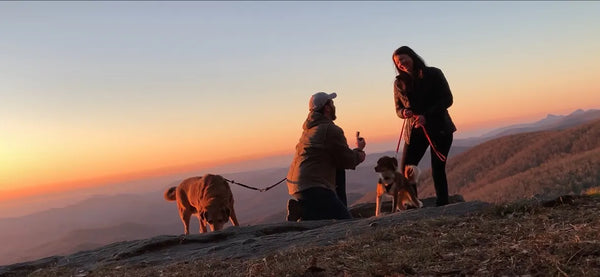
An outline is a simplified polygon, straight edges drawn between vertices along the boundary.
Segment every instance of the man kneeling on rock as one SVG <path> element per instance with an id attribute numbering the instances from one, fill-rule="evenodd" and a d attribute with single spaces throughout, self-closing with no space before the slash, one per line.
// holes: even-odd
<path id="1" fill-rule="evenodd" d="M 366 144 L 365 140 L 357 135 L 357 148 L 350 150 L 342 129 L 333 123 L 336 118 L 335 108 L 333 99 L 338 95 L 319 92 L 312 95 L 309 102 L 309 113 L 303 125 L 303 132 L 296 147 L 296 152 L 287 175 L 287 183 L 289 194 L 294 198 L 288 201 L 287 221 L 334 219 L 348 219 L 352 218 L 345 205 L 336 194 L 336 169 L 353 169 L 364 160 L 366 155 L 363 150 Z M 337 184 L 339 186 L 345 186 L 345 184 Z"/>

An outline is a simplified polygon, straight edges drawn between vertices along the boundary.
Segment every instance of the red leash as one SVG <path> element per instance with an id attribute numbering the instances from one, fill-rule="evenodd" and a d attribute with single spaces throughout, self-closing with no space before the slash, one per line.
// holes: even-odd
<path id="1" fill-rule="evenodd" d="M 396 150 L 396 159 L 397 157 L 397 153 L 398 155 L 399 147 L 403 136 L 404 126 L 405 128 L 406 119 L 404 119 L 400 135 Z"/>
<path id="2" fill-rule="evenodd" d="M 431 149 L 442 162 L 445 162 L 447 159 L 445 155 L 444 155 L 436 149 L 426 130 L 424 126 L 422 125 L 421 127 L 431 147 Z M 400 144 L 403 136 L 404 126 L 405 128 L 406 119 L 404 119 L 399 139 L 396 150 L 396 159 L 399 150 Z"/>
<path id="3" fill-rule="evenodd" d="M 422 128 L 425 135 L 427 139 L 428 140 L 431 147 L 431 149 L 442 162 L 444 162 L 446 161 L 446 157 L 436 149 L 425 128 L 426 127 L 422 125 L 421 128 Z"/>

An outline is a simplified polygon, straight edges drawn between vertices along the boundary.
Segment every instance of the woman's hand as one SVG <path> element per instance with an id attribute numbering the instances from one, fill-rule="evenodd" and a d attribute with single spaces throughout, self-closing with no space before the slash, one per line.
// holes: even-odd
<path id="1" fill-rule="evenodd" d="M 424 127 L 426 122 L 425 117 L 424 115 L 415 115 L 413 116 L 415 119 L 414 126 L 418 128 L 419 127 Z"/>

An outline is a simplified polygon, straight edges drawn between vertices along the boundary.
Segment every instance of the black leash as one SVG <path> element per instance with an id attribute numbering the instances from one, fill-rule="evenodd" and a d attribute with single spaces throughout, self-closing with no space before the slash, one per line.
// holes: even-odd
<path id="1" fill-rule="evenodd" d="M 235 182 L 235 181 L 224 178 L 226 181 L 249 189 L 256 190 L 260 192 L 264 192 L 278 185 L 284 181 L 288 179 L 286 178 L 285 178 L 278 182 L 273 185 L 270 186 L 263 189 L 261 189 L 249 186 L 239 183 Z"/>

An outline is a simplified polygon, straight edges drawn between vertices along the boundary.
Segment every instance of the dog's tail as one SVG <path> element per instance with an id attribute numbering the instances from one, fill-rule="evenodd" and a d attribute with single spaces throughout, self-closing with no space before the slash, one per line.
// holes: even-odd
<path id="1" fill-rule="evenodd" d="M 416 184 L 418 183 L 418 179 L 420 174 L 420 171 L 418 167 L 414 165 L 407 165 L 405 168 L 405 177 L 408 179 L 409 183 Z"/>
<path id="2" fill-rule="evenodd" d="M 165 191 L 164 196 L 165 200 L 170 201 L 175 201 L 176 199 L 176 191 L 177 187 L 171 187 Z"/>

